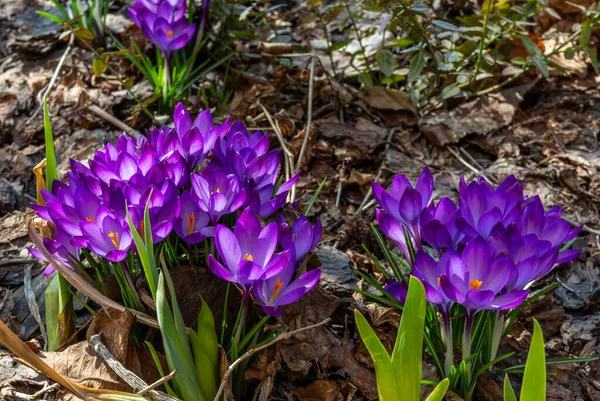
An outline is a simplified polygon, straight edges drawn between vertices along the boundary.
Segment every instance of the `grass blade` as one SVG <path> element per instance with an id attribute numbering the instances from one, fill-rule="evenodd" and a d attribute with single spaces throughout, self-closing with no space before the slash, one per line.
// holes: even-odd
<path id="1" fill-rule="evenodd" d="M 441 401 L 444 397 L 446 393 L 449 386 L 449 379 L 446 378 L 438 384 L 431 394 L 430 394 L 426 400 L 427 401 Z"/>

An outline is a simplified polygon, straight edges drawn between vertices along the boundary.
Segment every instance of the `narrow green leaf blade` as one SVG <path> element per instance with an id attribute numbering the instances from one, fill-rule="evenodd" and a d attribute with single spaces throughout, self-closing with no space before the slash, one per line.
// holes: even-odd
<path id="1" fill-rule="evenodd" d="M 517 401 L 516 395 L 509 380 L 508 375 L 505 375 L 504 384 L 504 401 Z"/>
<path id="2" fill-rule="evenodd" d="M 53 181 L 57 179 L 57 173 L 56 160 L 53 137 L 52 128 L 51 124 L 48 109 L 47 100 L 44 96 L 43 103 L 43 115 L 45 139 L 46 157 L 46 189 L 51 192 L 52 186 Z"/>
<path id="3" fill-rule="evenodd" d="M 363 315 L 357 310 L 354 311 L 355 318 L 358 330 L 363 341 L 373 360 L 375 369 L 379 397 L 380 401 L 396 401 L 400 399 L 395 375 L 393 369 L 392 362 L 387 351 Z M 419 375 L 422 373 L 419 370 Z"/>
<path id="4" fill-rule="evenodd" d="M 58 347 L 59 343 L 58 322 L 59 311 L 58 278 L 58 274 L 55 274 L 52 278 L 45 292 L 45 302 L 46 329 L 48 338 L 47 351 L 55 351 Z"/>
<path id="5" fill-rule="evenodd" d="M 530 349 L 527 359 L 521 392 L 520 401 L 538 401 L 546 398 L 546 375 L 545 354 L 542 330 L 538 322 L 534 318 L 534 332 Z"/>
<path id="6" fill-rule="evenodd" d="M 430 394 L 426 400 L 427 401 L 441 401 L 444 397 L 446 393 L 449 386 L 449 380 L 450 379 L 446 378 L 438 384 L 431 394 Z"/>
<path id="7" fill-rule="evenodd" d="M 426 298 L 424 286 L 417 278 L 410 276 L 409 288 L 395 345 L 392 355 L 392 363 L 398 386 L 401 395 L 400 399 L 407 400 L 418 400 L 420 396 L 420 390 L 422 370 L 423 342 L 426 305 Z"/>

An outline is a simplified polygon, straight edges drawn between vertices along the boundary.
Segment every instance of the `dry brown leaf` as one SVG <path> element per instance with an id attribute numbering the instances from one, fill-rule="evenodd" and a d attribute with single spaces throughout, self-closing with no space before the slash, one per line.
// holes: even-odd
<path id="1" fill-rule="evenodd" d="M 417 109 L 410 99 L 409 95 L 405 92 L 387 88 L 380 86 L 376 86 L 370 89 L 369 89 L 364 99 L 367 104 L 372 107 L 379 110 L 386 110 L 399 111 L 404 110 L 409 111 L 416 116 L 417 114 Z"/>

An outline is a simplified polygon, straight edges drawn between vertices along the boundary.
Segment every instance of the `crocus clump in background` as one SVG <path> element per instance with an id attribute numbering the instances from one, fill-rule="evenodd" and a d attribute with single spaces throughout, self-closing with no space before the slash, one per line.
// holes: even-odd
<path id="1" fill-rule="evenodd" d="M 511 175 L 496 188 L 482 178 L 469 184 L 461 177 L 458 204 L 446 197 L 436 203 L 432 200 L 433 177 L 426 166 L 414 186 L 402 175 L 394 177 L 390 192 L 373 182 L 373 193 L 381 208 L 375 212 L 379 227 L 398 247 L 413 275 L 423 282 L 429 302 L 436 307 L 439 318 L 429 320 L 430 325 L 438 325 L 446 355 L 445 374 L 450 377 L 454 371 L 454 331 L 462 332 L 462 361 L 469 359 L 467 365 L 469 384 L 451 380 L 456 390 L 468 399 L 476 378 L 471 377 L 476 368 L 495 359 L 501 337 L 508 322 L 506 310 L 516 308 L 526 300 L 531 284 L 545 275 L 557 264 L 570 262 L 580 254 L 580 250 L 562 248 L 578 235 L 580 228 L 571 228 L 569 223 L 562 219 L 562 209 L 558 206 L 546 212 L 538 196 L 529 197 L 524 195 L 523 184 Z M 385 288 L 388 294 L 403 303 L 406 296 L 406 277 L 390 277 Z M 475 360 L 470 357 L 476 352 Z"/>
<path id="2" fill-rule="evenodd" d="M 216 275 L 237 285 L 248 301 L 252 293 L 268 314 L 281 315 L 279 307 L 299 299 L 318 282 L 320 271 L 314 270 L 294 280 L 297 263 L 318 244 L 322 230 L 319 222 L 313 227 L 305 217 L 300 217 L 291 230 L 282 218 L 263 227 L 260 220 L 281 209 L 298 175 L 279 186 L 280 154 L 277 150 L 269 151 L 269 135 L 256 132 L 251 136 L 241 123 L 228 120 L 221 124 L 214 124 L 209 111 L 203 111 L 193 122 L 182 103 L 174 110 L 173 127 L 154 128 L 136 141 L 123 133 L 115 145 L 109 144 L 85 164 L 72 160 L 66 183 L 56 182 L 51 192 L 41 190 L 44 203 L 32 205 L 39 217 L 51 224 L 55 237 L 44 239 L 46 249 L 58 259 L 74 269 L 83 269 L 89 265 L 97 270 L 96 278 L 101 281 L 115 271 L 124 271 L 126 275 L 120 286 L 138 273 L 137 251 L 127 218 L 140 233 L 144 233 L 144 214 L 147 209 L 152 232 L 152 240 L 163 250 L 169 266 L 185 263 L 193 264 L 205 258 Z M 31 251 L 36 257 L 46 260 L 36 249 Z M 55 268 L 50 264 L 45 274 L 51 274 Z M 136 290 L 122 285 L 121 292 Z"/>
<path id="3" fill-rule="evenodd" d="M 146 38 L 160 49 L 166 58 L 169 58 L 173 52 L 182 48 L 194 37 L 196 27 L 194 23 L 190 24 L 185 16 L 186 8 L 186 0 L 136 0 L 133 7 L 129 8 L 129 13 L 134 23 L 139 27 Z"/>

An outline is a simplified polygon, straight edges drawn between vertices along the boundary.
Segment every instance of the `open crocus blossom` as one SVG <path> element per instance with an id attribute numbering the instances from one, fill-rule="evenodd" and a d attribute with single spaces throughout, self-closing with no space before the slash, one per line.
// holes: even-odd
<path id="1" fill-rule="evenodd" d="M 372 185 L 373 190 L 373 194 L 375 198 L 384 211 L 405 227 L 418 247 L 422 244 L 420 222 L 421 215 L 430 203 L 434 184 L 433 177 L 429 169 L 425 166 L 414 187 L 412 185 L 405 176 L 401 175 L 395 176 L 392 182 L 390 193 L 374 181 Z"/>
<path id="2" fill-rule="evenodd" d="M 278 236 L 276 222 L 269 223 L 263 229 L 260 220 L 248 207 L 240 216 L 237 221 L 233 232 L 223 225 L 218 225 L 215 234 L 215 242 L 218 253 L 224 263 L 222 264 L 212 255 L 208 256 L 208 265 L 215 275 L 227 281 L 238 284 L 246 299 L 254 283 L 259 279 L 266 280 L 281 272 L 286 266 L 292 256 L 288 250 L 275 254 Z"/>
<path id="3" fill-rule="evenodd" d="M 293 261 L 288 263 L 284 269 L 277 274 L 265 279 L 260 279 L 254 283 L 253 292 L 265 312 L 272 316 L 281 316 L 284 312 L 280 307 L 297 301 L 309 291 L 318 283 L 321 273 L 321 269 L 312 270 L 295 279 L 293 277 L 295 269 Z"/>
<path id="4" fill-rule="evenodd" d="M 121 217 L 115 214 L 106 207 L 101 206 L 93 220 L 91 221 L 82 222 L 81 227 L 82 231 L 90 249 L 98 255 L 104 257 L 112 262 L 119 262 L 125 259 L 128 251 L 132 243 L 132 237 L 126 221 Z"/>
<path id="5" fill-rule="evenodd" d="M 460 192 L 459 203 L 459 216 L 456 223 L 459 230 L 463 232 L 467 238 L 474 238 L 479 235 L 486 239 L 495 225 L 500 223 L 506 226 L 517 220 L 523 200 L 523 184 L 512 175 L 506 178 L 496 189 L 483 178 L 467 184 L 462 177 L 459 187 Z"/>
<path id="6" fill-rule="evenodd" d="M 194 36 L 196 27 L 195 24 L 189 24 L 185 16 L 186 4 L 185 0 L 137 0 L 132 8 L 128 10 L 131 17 L 135 24 L 139 27 L 146 38 L 160 49 L 167 58 L 175 51 L 184 47 Z"/>
<path id="7" fill-rule="evenodd" d="M 284 249 L 294 249 L 295 261 L 297 262 L 303 259 L 305 255 L 312 251 L 319 242 L 322 235 L 322 227 L 319 219 L 318 218 L 313 228 L 306 216 L 302 216 L 298 218 L 291 229 L 287 223 L 283 215 L 280 215 L 278 220 L 279 242 Z"/>

